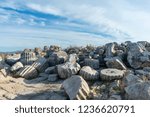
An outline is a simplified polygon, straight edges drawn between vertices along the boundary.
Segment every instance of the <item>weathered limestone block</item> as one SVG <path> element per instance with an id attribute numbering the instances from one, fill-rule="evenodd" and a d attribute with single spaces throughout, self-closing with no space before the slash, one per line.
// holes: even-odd
<path id="1" fill-rule="evenodd" d="M 115 47 L 115 43 L 110 43 L 106 44 L 106 49 L 105 54 L 106 58 L 110 58 L 115 56 L 116 52 Z"/>
<path id="2" fill-rule="evenodd" d="M 14 64 L 10 69 L 11 72 L 15 72 L 19 70 L 23 67 L 23 64 L 20 62 L 18 62 Z"/>
<path id="3" fill-rule="evenodd" d="M 89 66 L 94 69 L 99 69 L 100 64 L 99 66 L 99 60 L 95 59 L 85 59 L 84 62 L 84 66 Z"/>
<path id="4" fill-rule="evenodd" d="M 134 84 L 143 82 L 142 79 L 141 79 L 137 76 L 133 74 L 127 74 L 129 75 L 125 76 L 122 82 L 122 86 L 125 87 L 130 86 L 128 85 L 133 85 Z"/>
<path id="5" fill-rule="evenodd" d="M 150 100 L 150 82 L 141 82 L 143 83 L 138 83 L 131 85 L 129 85 L 129 86 L 125 88 L 125 91 L 127 94 L 128 99 L 139 100 Z"/>
<path id="6" fill-rule="evenodd" d="M 78 58 L 77 54 L 70 54 L 68 58 L 67 62 L 69 62 L 73 64 L 77 62 Z"/>
<path id="7" fill-rule="evenodd" d="M 15 54 L 11 55 L 7 55 L 5 60 L 8 65 L 12 65 L 16 63 L 16 62 L 20 60 L 21 56 L 20 54 Z"/>
<path id="8" fill-rule="evenodd" d="M 86 100 L 90 92 L 89 86 L 88 85 L 84 79 L 80 76 L 76 75 L 73 75 L 72 77 L 65 80 L 62 85 L 67 94 L 71 100 L 77 99 L 78 100 Z"/>
<path id="9" fill-rule="evenodd" d="M 51 66 L 55 66 L 56 65 L 61 64 L 67 61 L 68 57 L 67 53 L 64 51 L 57 51 L 59 52 L 54 52 L 49 56 L 48 61 L 50 65 Z"/>
<path id="10" fill-rule="evenodd" d="M 65 64 L 59 65 L 57 66 L 57 70 L 59 77 L 63 79 L 71 77 L 73 75 L 77 74 L 80 69 L 80 65 L 77 63 L 71 64 L 73 63 L 67 62 Z"/>
<path id="11" fill-rule="evenodd" d="M 114 68 L 122 70 L 127 70 L 127 69 L 123 62 L 119 59 L 114 57 L 115 58 L 108 59 L 106 62 L 107 67 L 110 68 Z"/>
<path id="12" fill-rule="evenodd" d="M 53 82 L 57 81 L 58 79 L 58 74 L 50 74 L 48 77 L 48 81 Z"/>

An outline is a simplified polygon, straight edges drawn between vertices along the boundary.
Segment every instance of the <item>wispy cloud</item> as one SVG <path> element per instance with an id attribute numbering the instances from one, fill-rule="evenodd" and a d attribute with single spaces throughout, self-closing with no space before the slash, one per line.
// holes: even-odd
<path id="1" fill-rule="evenodd" d="M 11 38 L 17 39 L 21 37 L 19 36 L 25 37 L 24 40 L 20 40 L 20 42 L 25 40 L 29 42 L 33 39 L 32 36 L 38 38 L 38 35 L 42 39 L 40 36 L 49 35 L 45 37 L 51 42 L 50 38 L 55 40 L 56 38 L 62 41 L 58 41 L 62 43 L 65 41 L 69 43 L 67 44 L 72 44 L 72 39 L 76 39 L 73 44 L 77 44 L 79 40 L 83 40 L 83 43 L 85 38 L 89 38 L 89 40 L 92 40 L 91 43 L 98 43 L 98 41 L 105 40 L 104 42 L 108 42 L 107 40 L 112 41 L 122 42 L 128 40 L 134 40 L 134 41 L 143 39 L 150 40 L 149 38 L 150 22 L 149 24 L 150 16 L 150 7 L 149 9 L 150 2 L 145 0 L 141 2 L 137 0 L 124 0 L 115 2 L 115 4 L 113 0 L 93 0 L 95 1 L 87 0 L 78 1 L 72 0 L 40 0 L 34 1 L 36 0 L 12 0 L 14 1 L 6 0 L 1 0 L 0 5 L 0 26 L 5 26 L 10 27 L 7 29 L 16 29 L 15 35 L 10 35 L 6 35 L 6 33 L 0 33 L 0 38 L 6 38 L 7 40 Z M 25 33 L 28 28 L 30 35 L 27 37 Z M 22 31 L 18 33 L 17 31 L 20 30 L 20 26 Z M 10 30 L 5 32 L 9 34 Z M 36 28 L 36 31 L 39 33 L 34 33 Z M 45 30 L 47 33 L 43 33 Z"/>

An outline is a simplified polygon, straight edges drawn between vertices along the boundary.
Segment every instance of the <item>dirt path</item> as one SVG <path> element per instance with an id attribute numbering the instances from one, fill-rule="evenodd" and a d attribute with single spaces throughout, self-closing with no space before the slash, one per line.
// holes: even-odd
<path id="1" fill-rule="evenodd" d="M 31 100 L 29 99 L 36 100 L 36 99 L 39 100 L 45 99 L 43 100 L 58 99 L 67 99 L 67 96 L 66 96 L 64 91 L 61 89 L 61 85 L 62 81 L 59 81 L 52 83 L 48 81 L 46 80 L 48 79 L 39 78 L 31 80 L 26 80 L 23 78 L 13 78 L 9 76 L 8 77 L 4 79 L 0 79 L 0 99 L 6 100 L 9 99 L 9 100 L 13 99 L 20 100 L 18 99 L 25 100 Z"/>

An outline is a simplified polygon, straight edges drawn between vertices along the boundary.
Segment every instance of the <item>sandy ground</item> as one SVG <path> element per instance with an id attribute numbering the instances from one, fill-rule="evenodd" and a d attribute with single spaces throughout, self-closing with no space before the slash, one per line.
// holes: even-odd
<path id="1" fill-rule="evenodd" d="M 5 100 L 56 100 L 67 99 L 67 97 L 65 93 L 61 87 L 61 85 L 62 81 L 60 80 L 56 82 L 51 82 L 47 81 L 47 79 L 42 78 L 38 78 L 31 80 L 26 80 L 23 78 L 13 78 L 9 76 L 6 78 L 0 78 L 0 99 Z"/>

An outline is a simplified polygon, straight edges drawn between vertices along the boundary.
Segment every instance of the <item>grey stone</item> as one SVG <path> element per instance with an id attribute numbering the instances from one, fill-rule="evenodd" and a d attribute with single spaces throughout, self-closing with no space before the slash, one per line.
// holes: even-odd
<path id="1" fill-rule="evenodd" d="M 38 74 L 37 70 L 33 67 L 29 65 L 25 66 L 19 70 L 16 74 L 16 77 L 22 77 L 28 79 L 32 79 L 37 77 L 38 75 Z"/>
<path id="2" fill-rule="evenodd" d="M 107 80 L 110 81 L 108 80 L 122 79 L 125 73 L 125 71 L 116 69 L 109 68 L 107 69 L 102 69 L 100 72 L 100 78 L 103 80 Z"/>
<path id="3" fill-rule="evenodd" d="M 42 55 L 42 49 L 38 47 L 36 47 L 35 46 L 34 51 L 37 57 L 41 57 Z"/>
<path id="4" fill-rule="evenodd" d="M 71 77 L 73 75 L 77 74 L 80 69 L 80 65 L 77 63 L 73 64 L 69 62 L 64 63 L 66 64 L 58 65 L 57 68 L 58 74 L 60 78 L 65 79 Z"/>
<path id="5" fill-rule="evenodd" d="M 115 56 L 116 52 L 115 47 L 115 43 L 109 43 L 104 46 L 106 46 L 106 50 L 105 54 L 106 58 L 110 58 Z"/>
<path id="6" fill-rule="evenodd" d="M 48 81 L 53 82 L 57 81 L 58 79 L 58 74 L 50 74 L 48 77 Z"/>
<path id="7" fill-rule="evenodd" d="M 125 92 L 127 93 L 128 99 L 139 100 L 150 100 L 150 82 L 141 82 L 143 83 L 138 83 L 131 85 L 129 85 L 129 86 L 125 88 Z"/>
<path id="8" fill-rule="evenodd" d="M 132 68 L 136 69 L 145 67 L 149 67 L 150 65 L 150 52 L 147 51 L 145 47 L 141 44 L 136 43 L 132 43 L 128 45 L 128 49 L 129 49 L 127 58 L 128 62 Z"/>
<path id="9" fill-rule="evenodd" d="M 40 77 L 48 78 L 49 75 L 45 73 L 40 73 L 39 76 Z"/>
<path id="10" fill-rule="evenodd" d="M 43 50 L 44 52 L 48 52 L 49 48 L 48 46 L 44 46 Z"/>
<path id="11" fill-rule="evenodd" d="M 148 42 L 147 41 L 139 41 L 136 43 L 142 44 L 145 48 L 148 44 Z"/>
<path id="12" fill-rule="evenodd" d="M 84 62 L 84 66 L 89 66 L 94 69 L 99 69 L 100 64 L 99 66 L 99 60 L 95 59 L 85 59 Z"/>
<path id="13" fill-rule="evenodd" d="M 32 64 L 38 59 L 35 53 L 34 51 L 33 53 L 33 51 L 29 49 L 26 49 L 22 52 L 21 56 L 21 60 L 20 61 L 25 65 L 31 65 Z"/>
<path id="14" fill-rule="evenodd" d="M 75 99 L 80 100 L 86 100 L 89 94 L 90 90 L 88 85 L 84 79 L 80 76 L 76 75 L 73 75 L 72 77 L 65 80 L 62 85 L 67 94 L 71 100 Z"/>
<path id="15" fill-rule="evenodd" d="M 16 62 L 20 60 L 21 56 L 20 54 L 15 54 L 11 55 L 7 55 L 5 60 L 8 65 L 12 65 L 16 63 Z"/>
<path id="16" fill-rule="evenodd" d="M 126 66 L 124 64 L 120 59 L 116 58 L 110 58 L 112 59 L 108 59 L 106 63 L 107 67 L 110 68 L 114 68 L 122 70 L 127 70 Z"/>
<path id="17" fill-rule="evenodd" d="M 83 66 L 85 67 L 82 67 L 79 73 L 85 80 L 98 80 L 99 78 L 99 72 L 88 66 Z"/>
<path id="18" fill-rule="evenodd" d="M 78 58 L 77 54 L 70 54 L 68 58 L 67 62 L 69 62 L 73 64 L 76 63 L 79 58 Z"/>
<path id="19" fill-rule="evenodd" d="M 125 76 L 122 83 L 124 84 L 121 84 L 125 87 L 131 85 L 138 83 L 139 83 L 143 82 L 139 77 L 133 74 L 127 74 L 129 75 Z"/>
<path id="20" fill-rule="evenodd" d="M 19 70 L 23 67 L 24 67 L 22 63 L 20 62 L 15 63 L 11 68 L 10 67 L 11 72 L 15 72 Z"/>
<path id="21" fill-rule="evenodd" d="M 48 67 L 45 71 L 46 74 L 52 74 L 56 73 L 56 66 L 52 66 L 54 67 Z"/>
<path id="22" fill-rule="evenodd" d="M 150 73 L 148 71 L 140 70 L 135 70 L 135 72 L 137 75 L 144 76 L 148 78 L 150 78 Z"/>
<path id="23" fill-rule="evenodd" d="M 103 47 L 97 47 L 95 51 L 96 54 L 103 55 L 105 51 Z"/>
<path id="24" fill-rule="evenodd" d="M 37 68 L 38 73 L 39 71 L 40 73 L 45 71 L 49 66 L 49 63 L 48 65 L 47 59 L 43 58 L 39 58 L 39 59 L 35 61 L 32 65 L 36 70 Z"/>
<path id="25" fill-rule="evenodd" d="M 150 72 L 150 67 L 144 67 L 143 70 L 149 72 Z"/>
<path id="26" fill-rule="evenodd" d="M 45 81 L 47 82 L 48 77 L 44 77 L 40 76 L 34 79 L 28 80 L 25 79 L 24 82 L 30 84 L 36 84 L 41 83 Z"/>
<path id="27" fill-rule="evenodd" d="M 61 51 L 61 47 L 57 45 L 51 45 L 49 50 L 52 52 L 56 52 Z"/>
<path id="28" fill-rule="evenodd" d="M 60 51 L 56 52 L 53 52 L 53 53 L 49 55 L 48 61 L 50 65 L 51 66 L 55 66 L 56 65 L 61 64 L 67 61 L 68 57 L 67 53 L 64 51 Z"/>
<path id="29" fill-rule="evenodd" d="M 109 98 L 109 100 L 121 100 L 122 99 L 120 95 L 111 95 Z"/>

